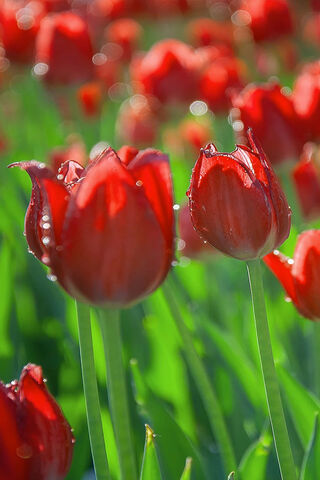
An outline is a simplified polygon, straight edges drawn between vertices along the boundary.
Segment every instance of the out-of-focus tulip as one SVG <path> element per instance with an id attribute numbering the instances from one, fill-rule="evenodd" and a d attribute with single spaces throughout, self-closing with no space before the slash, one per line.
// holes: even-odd
<path id="1" fill-rule="evenodd" d="M 132 144 L 138 146 L 142 146 L 151 145 L 155 142 L 158 132 L 160 121 L 158 113 L 158 107 L 157 102 L 142 95 L 135 95 L 125 101 L 122 105 L 119 111 L 116 128 L 119 139 L 123 142 Z"/>
<path id="2" fill-rule="evenodd" d="M 195 228 L 203 239 L 219 250 L 228 255 L 239 259 L 246 260 L 262 257 L 281 244 L 288 236 L 290 228 L 291 213 L 284 194 L 274 173 L 261 147 L 253 141 L 252 133 L 248 132 L 251 149 L 245 146 L 237 146 L 236 150 L 231 153 L 219 153 L 213 144 L 209 144 L 202 150 L 193 170 L 190 187 L 188 192 L 191 217 Z"/>
<path id="3" fill-rule="evenodd" d="M 307 143 L 304 148 L 303 153 L 300 160 L 293 170 L 293 178 L 298 198 L 303 215 L 306 220 L 309 221 L 320 217 L 320 153 L 315 144 Z"/>
<path id="4" fill-rule="evenodd" d="M 178 245 L 178 249 L 181 254 L 187 257 L 196 259 L 201 257 L 207 254 L 216 254 L 217 252 L 213 247 L 203 240 L 200 236 L 195 230 L 192 223 L 190 212 L 188 204 L 183 205 L 179 210 L 178 223 L 179 236 Z"/>
<path id="5" fill-rule="evenodd" d="M 70 11 L 49 15 L 43 19 L 38 35 L 36 45 L 36 61 L 38 65 L 43 65 L 42 77 L 49 83 L 56 84 L 68 84 L 84 82 L 90 80 L 93 75 L 93 65 L 92 60 L 93 52 L 87 24 L 80 16 Z"/>
<path id="6" fill-rule="evenodd" d="M 319 294 L 320 284 L 320 279 L 319 275 L 320 267 L 320 230 L 309 230 L 304 232 L 299 236 L 294 253 L 293 259 L 287 257 L 277 251 L 275 251 L 264 257 L 264 261 L 280 282 L 285 290 L 288 297 L 293 303 L 302 316 L 315 321 L 320 319 L 320 298 Z"/>
<path id="7" fill-rule="evenodd" d="M 102 98 L 102 89 L 100 83 L 96 82 L 91 82 L 82 86 L 78 89 L 77 96 L 81 107 L 83 112 L 86 116 L 91 117 L 96 115 L 100 113 L 101 108 Z"/>
<path id="8" fill-rule="evenodd" d="M 198 153 L 200 149 L 208 143 L 212 137 L 213 133 L 211 126 L 208 119 L 194 119 L 191 118 L 184 120 L 176 127 L 168 127 L 164 129 L 162 137 L 167 150 L 175 152 L 177 155 L 186 156 L 189 154 L 194 155 Z"/>
<path id="9" fill-rule="evenodd" d="M 283 93 L 281 88 L 278 84 L 270 83 L 262 85 L 249 85 L 238 94 L 232 97 L 233 106 L 236 107 L 239 118 L 243 124 L 243 132 L 247 129 L 251 127 L 260 142 L 270 161 L 274 165 L 299 158 L 303 146 L 306 140 L 306 132 L 296 112 L 291 98 Z M 241 136 L 241 132 L 237 133 Z"/>
<path id="10" fill-rule="evenodd" d="M 188 45 L 178 40 L 171 39 L 167 39 L 156 43 L 142 58 L 138 57 L 133 60 L 131 67 L 131 76 L 133 81 L 138 92 L 155 96 L 163 103 L 173 103 L 178 102 L 185 103 L 194 100 L 198 95 L 198 60 L 194 50 Z"/>
<path id="11" fill-rule="evenodd" d="M 71 9 L 72 5 L 72 0 L 40 0 L 45 6 L 47 12 L 54 12 Z"/>
<path id="12" fill-rule="evenodd" d="M 305 41 L 312 44 L 318 48 L 320 43 L 320 12 L 314 12 L 307 18 L 304 25 L 303 26 L 303 37 Z"/>
<path id="13" fill-rule="evenodd" d="M 244 84 L 243 75 L 245 68 L 242 62 L 235 57 L 229 57 L 218 57 L 210 63 L 207 69 L 205 69 L 201 77 L 199 91 L 200 89 L 200 98 L 204 100 L 214 112 L 226 112 L 231 106 L 230 92 L 234 92 L 243 88 Z"/>
<path id="14" fill-rule="evenodd" d="M 35 42 L 40 26 L 41 19 L 45 16 L 46 12 L 41 2 L 36 0 L 31 2 L 8 0 L 2 0 L 0 7 L 0 36 L 4 48 L 6 52 L 6 56 L 11 60 L 24 63 L 32 61 L 34 56 Z"/>
<path id="15" fill-rule="evenodd" d="M 68 139 L 68 147 L 58 147 L 53 149 L 49 154 L 49 164 L 51 168 L 57 174 L 62 164 L 68 161 L 73 161 L 83 166 L 87 163 L 87 156 L 85 146 L 83 141 L 76 136 L 72 135 Z"/>
<path id="16" fill-rule="evenodd" d="M 320 139 L 320 60 L 305 65 L 305 66 L 301 73 L 297 78 L 294 85 L 292 96 L 295 109 L 302 120 L 309 139 L 314 140 Z"/>
<path id="17" fill-rule="evenodd" d="M 232 53 L 233 42 L 234 44 L 233 33 L 233 27 L 231 23 L 223 22 L 218 22 L 212 19 L 208 18 L 198 18 L 200 19 L 192 20 L 187 26 L 187 35 L 190 42 L 193 46 L 198 47 L 214 45 L 219 44 L 223 44 L 228 46 Z"/>
<path id="18" fill-rule="evenodd" d="M 70 161 L 62 165 L 57 176 L 43 164 L 33 161 L 16 164 L 28 172 L 33 182 L 32 194 L 25 221 L 25 231 L 29 248 L 37 258 L 50 267 L 52 273 L 69 294 L 79 300 L 98 305 L 125 306 L 137 301 L 157 288 L 164 279 L 170 267 L 173 253 L 174 223 L 171 174 L 167 156 L 159 151 L 151 149 L 138 152 L 135 156 L 126 154 L 121 160 L 114 150 L 107 148 L 85 168 L 75 162 Z"/>
<path id="19" fill-rule="evenodd" d="M 255 42 L 274 41 L 286 35 L 292 34 L 294 29 L 293 18 L 289 3 L 287 0 L 242 0 L 239 7 L 239 10 L 246 13 L 248 17 L 248 25 L 252 32 Z"/>
<path id="20" fill-rule="evenodd" d="M 44 382 L 41 367 L 29 364 L 23 368 L 19 381 L 14 381 L 6 385 L 0 382 L 0 428 L 2 443 L 0 461 L 0 478 L 4 480 L 63 480 L 67 474 L 71 464 L 74 440 L 71 429 L 60 408 L 49 392 Z"/>
<path id="21" fill-rule="evenodd" d="M 99 81 L 106 91 L 120 80 L 121 78 L 123 67 L 123 63 L 121 60 L 121 51 L 120 54 L 110 55 L 108 51 L 107 54 L 101 52 L 97 53 L 93 56 L 94 72 L 95 79 Z"/>
<path id="22" fill-rule="evenodd" d="M 143 31 L 141 25 L 136 21 L 130 18 L 124 18 L 122 19 L 116 20 L 107 26 L 105 32 L 105 37 L 108 42 L 114 43 L 120 46 L 122 50 L 121 59 L 125 61 L 129 61 L 139 45 Z"/>

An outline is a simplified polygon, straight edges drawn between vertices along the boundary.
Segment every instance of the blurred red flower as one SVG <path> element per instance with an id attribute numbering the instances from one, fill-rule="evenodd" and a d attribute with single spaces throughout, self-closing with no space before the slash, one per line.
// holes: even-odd
<path id="1" fill-rule="evenodd" d="M 222 252 L 235 258 L 246 260 L 262 257 L 279 245 L 289 236 L 291 213 L 276 176 L 260 146 L 254 142 L 252 135 L 249 131 L 249 139 L 251 147 L 239 146 L 231 153 L 219 153 L 213 144 L 209 144 L 202 150 L 193 170 L 190 187 L 188 192 L 191 217 L 195 228 L 203 239 Z"/>
<path id="2" fill-rule="evenodd" d="M 82 139 L 72 134 L 68 139 L 68 147 L 57 147 L 52 150 L 49 154 L 49 164 L 52 170 L 57 174 L 62 164 L 66 162 L 71 160 L 83 166 L 87 163 L 87 156 L 84 141 L 83 143 Z"/>
<path id="3" fill-rule="evenodd" d="M 45 16 L 46 12 L 44 7 L 40 1 L 35 0 L 31 2 L 10 0 L 3 0 L 0 4 L 0 37 L 8 58 L 13 61 L 26 63 L 33 61 L 36 38 L 40 27 L 41 19 Z"/>
<path id="4" fill-rule="evenodd" d="M 204 17 L 193 20 L 188 23 L 186 28 L 188 40 L 193 46 L 198 47 L 220 44 L 226 45 L 232 53 L 234 41 L 233 34 L 233 25 L 229 22 L 218 22 L 212 19 Z"/>
<path id="5" fill-rule="evenodd" d="M 242 0 L 239 7 L 239 11 L 246 13 L 248 17 L 247 22 L 252 32 L 255 42 L 274 41 L 286 35 L 292 34 L 294 29 L 293 17 L 290 5 L 287 0 Z"/>
<path id="6" fill-rule="evenodd" d="M 116 20 L 111 23 L 106 27 L 104 36 L 107 41 L 114 43 L 120 46 L 122 50 L 121 56 L 121 60 L 128 61 L 131 59 L 132 55 L 138 47 L 142 36 L 143 30 L 140 24 L 136 21 L 130 18 L 125 18 Z"/>
<path id="7" fill-rule="evenodd" d="M 62 165 L 57 176 L 43 164 L 34 161 L 15 164 L 26 170 L 31 177 L 33 185 L 32 194 L 25 221 L 25 232 L 29 247 L 36 257 L 51 268 L 52 273 L 69 294 L 79 300 L 99 305 L 125 306 L 133 303 L 155 290 L 164 279 L 170 267 L 173 253 L 174 224 L 171 175 L 167 156 L 159 151 L 151 149 L 124 155 L 121 159 L 113 149 L 107 148 L 85 168 L 75 162 L 69 161 Z"/>
<path id="8" fill-rule="evenodd" d="M 308 135 L 308 139 L 313 140 L 320 139 L 320 60 L 305 65 L 305 66 L 300 74 L 297 78 L 294 84 L 292 96 L 294 106 L 296 111 L 302 120 Z"/>
<path id="9" fill-rule="evenodd" d="M 44 69 L 42 73 L 43 77 L 48 83 L 61 84 L 68 84 L 84 82 L 90 80 L 93 75 L 93 65 L 92 60 L 93 52 L 87 24 L 79 15 L 69 11 L 49 15 L 43 19 L 38 35 L 36 45 L 36 62 L 43 65 Z"/>
<path id="10" fill-rule="evenodd" d="M 198 92 L 198 81 L 199 77 L 198 66 L 198 58 L 193 48 L 186 44 L 178 40 L 172 39 L 166 39 L 155 44 L 144 56 L 134 58 L 131 65 L 131 77 L 138 92 L 156 96 L 162 103 L 173 103 L 178 102 L 183 103 L 191 101 L 197 98 Z"/>
<path id="11" fill-rule="evenodd" d="M 293 171 L 293 178 L 303 216 L 308 221 L 315 219 L 320 217 L 320 152 L 315 144 L 307 143 L 304 148 L 302 156 Z"/>
<path id="12" fill-rule="evenodd" d="M 83 85 L 78 89 L 77 93 L 77 97 L 83 112 L 86 116 L 91 117 L 99 114 L 101 109 L 102 99 L 102 88 L 99 82 L 91 82 Z"/>
<path id="13" fill-rule="evenodd" d="M 314 321 L 320 319 L 320 298 L 319 294 L 320 284 L 320 279 L 319 275 L 320 267 L 320 230 L 309 230 L 304 232 L 299 236 L 294 253 L 293 259 L 289 258 L 277 251 L 271 253 L 264 258 L 264 261 L 280 282 L 285 290 L 288 296 L 302 316 Z"/>
<path id="14" fill-rule="evenodd" d="M 289 160 L 295 160 L 299 157 L 307 137 L 307 133 L 295 110 L 293 102 L 291 98 L 283 93 L 280 85 L 272 83 L 261 85 L 250 84 L 238 94 L 233 96 L 232 101 L 234 107 L 236 107 L 239 117 L 243 124 L 242 132 L 238 131 L 239 137 L 248 128 L 252 128 L 272 164 L 276 165 Z"/>
<path id="15" fill-rule="evenodd" d="M 0 425 L 2 441 L 0 461 L 1 480 L 63 480 L 69 471 L 72 458 L 74 440 L 71 429 L 60 408 L 48 390 L 43 379 L 41 366 L 29 364 L 23 368 L 19 381 L 14 381 L 6 385 L 0 382 Z"/>

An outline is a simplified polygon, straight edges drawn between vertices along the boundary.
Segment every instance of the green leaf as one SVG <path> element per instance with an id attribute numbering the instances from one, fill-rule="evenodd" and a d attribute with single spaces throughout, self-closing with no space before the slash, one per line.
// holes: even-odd
<path id="1" fill-rule="evenodd" d="M 192 463 L 192 459 L 191 457 L 187 457 L 185 467 L 181 477 L 180 480 L 190 480 L 191 478 Z"/>
<path id="2" fill-rule="evenodd" d="M 261 437 L 248 448 L 243 457 L 240 464 L 239 469 L 241 476 L 244 480 L 249 479 L 261 480 L 265 480 L 266 476 L 266 472 L 268 459 L 270 452 L 270 448 L 272 444 L 272 437 L 269 432 L 266 432 L 261 435 Z"/>
<path id="3" fill-rule="evenodd" d="M 277 369 L 278 376 L 286 398 L 288 407 L 295 427 L 303 447 L 307 449 L 310 438 L 313 430 L 315 414 L 320 410 L 320 401 L 315 397 L 282 367 L 278 364 Z"/>
<path id="4" fill-rule="evenodd" d="M 301 469 L 300 480 L 315 480 L 318 478 L 320 470 L 320 439 L 319 416 L 317 412 L 315 419 L 314 426 L 311 438 L 308 446 L 306 450 Z"/>
<path id="5" fill-rule="evenodd" d="M 159 463 L 155 445 L 154 440 L 155 436 L 153 431 L 150 426 L 146 423 L 146 434 L 144 452 L 141 471 L 140 476 L 140 480 L 162 480 L 162 477 Z"/>

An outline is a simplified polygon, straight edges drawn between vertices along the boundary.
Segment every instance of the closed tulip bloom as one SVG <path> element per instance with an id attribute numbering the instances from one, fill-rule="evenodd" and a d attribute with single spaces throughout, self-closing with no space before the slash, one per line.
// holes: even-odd
<path id="1" fill-rule="evenodd" d="M 307 64 L 297 78 L 294 85 L 292 96 L 295 109 L 303 122 L 308 135 L 308 139 L 312 140 L 316 140 L 320 139 L 320 60 Z"/>
<path id="2" fill-rule="evenodd" d="M 138 152 L 134 149 L 131 156 L 127 153 L 122 157 L 109 147 L 92 161 L 86 169 L 72 160 L 63 164 L 57 176 L 43 164 L 34 161 L 17 164 L 28 172 L 33 182 L 32 194 L 25 221 L 25 232 L 30 251 L 40 260 L 51 268 L 52 273 L 67 292 L 78 300 L 98 305 L 125 306 L 137 301 L 157 288 L 164 279 L 170 267 L 172 258 L 174 225 L 171 175 L 167 156 L 159 151 L 151 149 Z"/>
<path id="3" fill-rule="evenodd" d="M 0 428 L 1 444 L 0 467 L 0 480 L 63 480 L 69 471 L 72 458 L 74 440 L 71 429 L 60 408 L 48 390 L 43 379 L 41 366 L 29 364 L 23 368 L 19 381 L 14 381 L 6 385 L 0 382 Z"/>
<path id="4" fill-rule="evenodd" d="M 299 157 L 306 139 L 307 134 L 304 127 L 296 112 L 291 98 L 282 93 L 280 85 L 272 83 L 261 85 L 250 84 L 238 94 L 233 96 L 232 101 L 233 106 L 238 109 L 239 117 L 243 124 L 244 131 L 248 128 L 252 127 L 268 158 L 273 166 L 288 161 L 296 160 Z"/>
<path id="5" fill-rule="evenodd" d="M 303 215 L 306 220 L 309 221 L 320 217 L 320 150 L 313 144 L 307 143 L 304 148 L 303 154 L 300 160 L 295 167 L 293 171 L 293 178 L 298 198 Z"/>
<path id="6" fill-rule="evenodd" d="M 79 15 L 69 11 L 48 15 L 41 23 L 40 30 L 38 34 L 36 45 L 36 62 L 39 64 L 44 64 L 46 69 L 43 76 L 48 83 L 59 84 L 68 84 L 85 82 L 91 79 L 93 75 L 93 65 L 92 60 L 93 52 L 87 24 Z"/>
<path id="7" fill-rule="evenodd" d="M 255 42 L 274 41 L 285 35 L 289 35 L 293 33 L 294 27 L 293 22 L 293 18 L 289 3 L 287 0 L 243 0 L 240 4 L 240 10 L 246 12 L 248 16 L 250 29 L 251 29 Z"/>
<path id="8" fill-rule="evenodd" d="M 191 101 L 197 98 L 198 90 L 198 60 L 195 52 L 192 47 L 178 40 L 172 39 L 166 39 L 155 44 L 143 57 L 134 59 L 131 66 L 131 76 L 139 92 L 157 97 L 162 103 L 183 103 Z"/>
<path id="9" fill-rule="evenodd" d="M 248 135 L 251 148 L 240 145 L 231 153 L 220 153 L 213 144 L 209 144 L 202 150 L 193 170 L 190 187 L 188 192 L 190 212 L 194 226 L 203 239 L 222 252 L 232 257 L 244 260 L 249 260 L 262 257 L 282 243 L 288 236 L 290 228 L 291 213 L 284 194 L 272 169 L 262 149 L 254 140 L 249 130 Z"/>
<path id="10" fill-rule="evenodd" d="M 264 258 L 264 261 L 280 282 L 285 290 L 288 297 L 293 303 L 302 316 L 314 321 L 320 319 L 320 298 L 319 294 L 320 284 L 320 278 L 319 274 L 320 268 L 320 230 L 309 230 L 302 233 L 298 238 L 294 253 L 293 259 L 289 258 L 277 251 L 271 253 Z"/>

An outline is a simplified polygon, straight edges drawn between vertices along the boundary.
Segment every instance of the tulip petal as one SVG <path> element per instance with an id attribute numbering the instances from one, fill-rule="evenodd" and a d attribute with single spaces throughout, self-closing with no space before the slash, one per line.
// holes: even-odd
<path id="1" fill-rule="evenodd" d="M 29 364 L 23 370 L 19 382 L 20 407 L 24 420 L 24 435 L 26 440 L 32 447 L 34 456 L 29 478 L 49 479 L 62 480 L 69 469 L 71 463 L 73 447 L 73 437 L 71 429 L 68 423 L 65 419 L 60 408 L 46 388 L 42 375 L 42 368 L 35 365 Z"/>
<path id="2" fill-rule="evenodd" d="M 292 270 L 293 261 L 278 251 L 276 249 L 275 251 L 265 256 L 263 260 L 269 268 L 274 274 L 277 278 L 285 290 L 288 296 L 293 302 L 293 303 L 297 304 L 297 297 L 296 292 L 295 283 Z"/>
<path id="3" fill-rule="evenodd" d="M 245 260 L 257 257 L 270 250 L 269 240 L 272 224 L 272 214 L 266 194 L 259 181 L 256 180 L 251 169 L 230 154 L 221 154 L 215 153 L 207 156 L 204 150 L 194 168 L 189 192 L 191 216 L 195 227 L 203 238 L 207 240 L 215 247 L 221 251 L 236 258 Z"/>
<path id="4" fill-rule="evenodd" d="M 63 261 L 67 276 L 68 288 L 76 298 L 84 298 L 93 303 L 105 304 L 109 298 L 109 304 L 118 305 L 128 304 L 155 289 L 167 271 L 167 263 L 166 243 L 158 220 L 143 190 L 138 186 L 132 174 L 122 163 L 114 151 L 110 147 L 87 168 L 86 174 L 75 193 L 71 195 L 71 200 L 68 208 L 63 236 Z"/>

